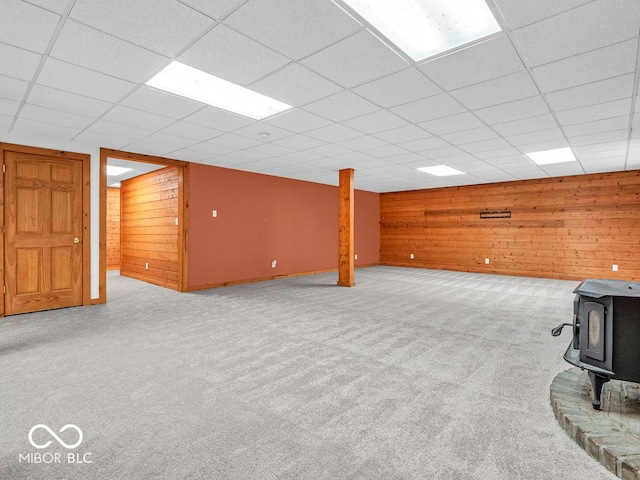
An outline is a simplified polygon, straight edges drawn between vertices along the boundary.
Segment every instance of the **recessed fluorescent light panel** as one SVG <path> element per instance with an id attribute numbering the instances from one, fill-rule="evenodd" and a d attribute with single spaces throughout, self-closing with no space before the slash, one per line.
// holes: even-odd
<path id="1" fill-rule="evenodd" d="M 292 108 L 291 106 L 197 69 L 174 61 L 145 84 L 164 91 L 222 109 L 258 120 L 268 117 Z"/>
<path id="2" fill-rule="evenodd" d="M 525 155 L 538 165 L 543 165 L 576 161 L 576 159 L 570 148 L 566 147 L 567 148 L 562 148 L 543 151 L 527 153 Z"/>
<path id="3" fill-rule="evenodd" d="M 489 35 L 501 30 L 494 16 L 484 0 L 341 0 L 416 62 Z"/>
<path id="4" fill-rule="evenodd" d="M 109 165 L 107 165 L 107 175 L 110 176 L 118 176 L 133 170 L 132 168 L 121 167 Z"/>
<path id="5" fill-rule="evenodd" d="M 417 170 L 436 176 L 444 177 L 445 176 L 461 175 L 466 173 L 445 165 L 436 165 L 438 166 L 425 167 L 417 168 Z"/>

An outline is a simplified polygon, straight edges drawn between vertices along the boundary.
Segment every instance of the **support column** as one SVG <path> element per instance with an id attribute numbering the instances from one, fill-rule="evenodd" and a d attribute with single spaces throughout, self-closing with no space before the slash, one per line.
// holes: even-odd
<path id="1" fill-rule="evenodd" d="M 354 187 L 354 169 L 344 169 L 339 171 L 339 269 L 339 277 L 337 285 L 341 286 L 350 287 L 355 286 L 354 275 Z"/>

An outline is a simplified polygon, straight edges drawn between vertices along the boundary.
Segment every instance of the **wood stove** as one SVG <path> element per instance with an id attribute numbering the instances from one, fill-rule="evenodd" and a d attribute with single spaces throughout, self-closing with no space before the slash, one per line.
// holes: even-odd
<path id="1" fill-rule="evenodd" d="M 573 324 L 564 323 L 552 330 L 552 335 L 558 336 L 565 324 L 573 327 L 573 338 L 563 357 L 566 361 L 588 372 L 592 387 L 592 408 L 599 410 L 601 405 L 600 399 L 603 384 L 612 379 L 634 382 L 640 382 L 640 283 L 615 280 L 605 280 L 589 279 L 582 282 L 574 291 Z"/>

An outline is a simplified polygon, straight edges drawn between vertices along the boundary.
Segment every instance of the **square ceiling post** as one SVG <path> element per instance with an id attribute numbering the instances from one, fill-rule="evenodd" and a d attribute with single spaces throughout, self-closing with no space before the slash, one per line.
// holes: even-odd
<path id="1" fill-rule="evenodd" d="M 339 171 L 339 268 L 339 277 L 337 285 L 347 287 L 351 287 L 355 286 L 354 275 L 354 212 L 354 169 L 344 169 Z"/>

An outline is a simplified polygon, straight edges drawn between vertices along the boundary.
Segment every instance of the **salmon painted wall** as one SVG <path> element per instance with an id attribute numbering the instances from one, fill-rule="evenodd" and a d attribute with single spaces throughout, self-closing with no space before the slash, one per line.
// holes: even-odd
<path id="1" fill-rule="evenodd" d="M 248 281 L 279 276 L 337 269 L 338 207 L 338 187 L 197 164 L 190 164 L 189 183 L 189 288 L 194 289 L 234 282 Z M 379 193 L 356 191 L 355 201 L 357 265 L 379 264 L 380 239 L 379 216 Z M 272 260 L 277 260 L 276 269 L 271 266 Z M 217 217 L 213 217 L 212 210 L 217 210 Z"/>

